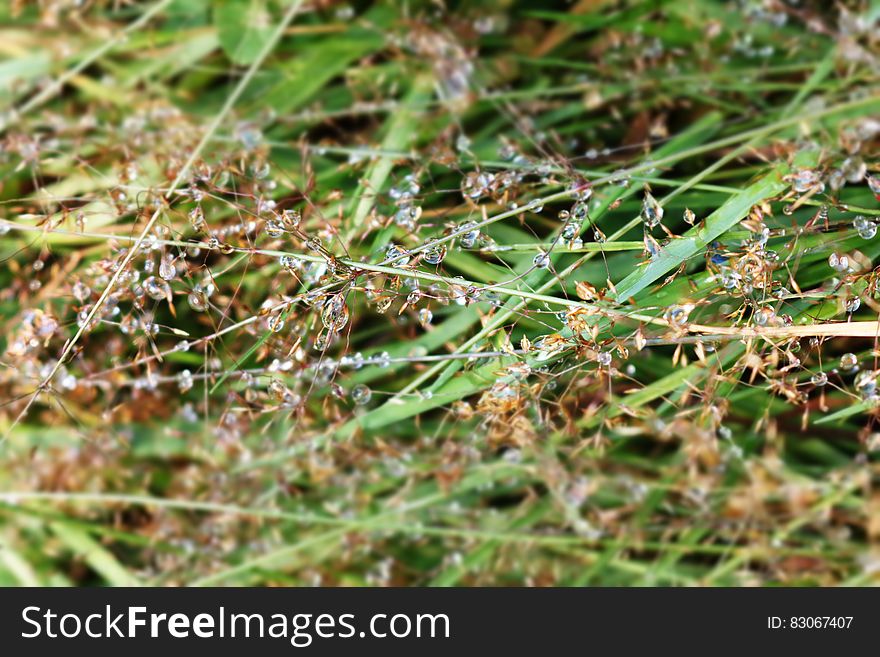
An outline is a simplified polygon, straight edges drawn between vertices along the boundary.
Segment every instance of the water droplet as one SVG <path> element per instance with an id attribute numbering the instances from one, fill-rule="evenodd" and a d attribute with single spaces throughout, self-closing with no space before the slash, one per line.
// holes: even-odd
<path id="1" fill-rule="evenodd" d="M 496 176 L 488 172 L 478 172 L 474 171 L 467 174 L 463 179 L 461 185 L 461 193 L 467 199 L 475 201 L 479 200 L 481 197 L 490 195 L 496 182 Z"/>
<path id="2" fill-rule="evenodd" d="M 151 276 L 143 281 L 143 288 L 146 294 L 153 299 L 156 300 L 171 299 L 171 288 L 167 281 L 158 278 L 154 276 Z"/>
<path id="3" fill-rule="evenodd" d="M 461 226 L 459 230 L 463 231 L 459 238 L 460 246 L 463 248 L 468 249 L 473 248 L 480 235 L 480 231 L 475 228 L 477 224 L 474 222 L 467 222 Z"/>
<path id="4" fill-rule="evenodd" d="M 277 314 L 270 317 L 267 322 L 267 326 L 270 331 L 277 333 L 282 331 L 285 323 L 283 318 L 281 314 Z"/>
<path id="5" fill-rule="evenodd" d="M 866 177 L 866 181 L 871 191 L 874 195 L 877 200 L 880 200 L 880 179 L 874 176 L 868 175 Z"/>
<path id="6" fill-rule="evenodd" d="M 853 225 L 860 237 L 867 240 L 872 239 L 876 236 L 878 229 L 877 223 L 861 215 L 858 216 L 853 219 Z"/>
<path id="7" fill-rule="evenodd" d="M 408 230 L 412 230 L 415 228 L 417 220 L 421 217 L 422 211 L 421 206 L 407 204 L 400 208 L 394 215 L 394 220 L 397 225 Z"/>
<path id="8" fill-rule="evenodd" d="M 563 240 L 569 241 L 575 238 L 577 235 L 580 227 L 578 223 L 573 221 L 565 224 L 561 232 L 561 236 Z"/>
<path id="9" fill-rule="evenodd" d="M 447 252 L 447 248 L 445 243 L 436 243 L 436 239 L 431 239 L 426 242 L 427 248 L 424 253 L 424 260 L 429 264 L 434 265 L 438 265 L 445 259 Z"/>
<path id="10" fill-rule="evenodd" d="M 693 226 L 696 220 L 696 216 L 694 212 L 688 208 L 685 208 L 683 218 L 686 223 Z"/>
<path id="11" fill-rule="evenodd" d="M 194 384 L 193 378 L 191 373 L 187 368 L 178 374 L 176 378 L 177 380 L 178 388 L 181 393 L 185 393 L 192 389 Z"/>
<path id="12" fill-rule="evenodd" d="M 846 312 L 851 314 L 856 312 L 860 308 L 861 302 L 859 297 L 854 296 L 846 299 L 845 304 L 844 304 Z"/>
<path id="13" fill-rule="evenodd" d="M 343 294 L 337 294 L 329 297 L 325 302 L 322 311 L 322 321 L 325 327 L 332 331 L 339 332 L 348 324 L 350 314 Z"/>
<path id="14" fill-rule="evenodd" d="M 286 271 L 290 273 L 295 273 L 297 266 L 297 259 L 290 255 L 283 255 L 279 257 L 279 263 L 282 268 Z"/>
<path id="15" fill-rule="evenodd" d="M 549 267 L 550 263 L 550 259 L 548 253 L 540 252 L 534 257 L 533 262 L 534 266 L 541 269 Z"/>
<path id="16" fill-rule="evenodd" d="M 825 185 L 821 183 L 820 175 L 817 171 L 810 169 L 801 169 L 788 177 L 793 190 L 798 193 L 804 193 L 816 189 L 821 192 Z"/>
<path id="17" fill-rule="evenodd" d="M 166 281 L 170 281 L 174 279 L 177 273 L 173 258 L 170 254 L 164 254 L 161 260 L 158 273 L 161 278 Z"/>
<path id="18" fill-rule="evenodd" d="M 835 253 L 833 253 L 829 256 L 828 263 L 830 267 L 839 272 L 844 272 L 848 270 L 849 266 L 849 261 L 848 256 Z"/>
<path id="19" fill-rule="evenodd" d="M 432 311 L 427 308 L 421 308 L 418 313 L 418 318 L 421 325 L 426 326 L 430 325 L 432 321 L 433 317 Z"/>
<path id="20" fill-rule="evenodd" d="M 867 170 L 866 164 L 862 158 L 857 156 L 850 156 L 840 165 L 840 173 L 849 183 L 859 183 L 865 177 Z"/>
<path id="21" fill-rule="evenodd" d="M 820 372 L 811 376 L 811 383 L 817 387 L 821 387 L 826 385 L 828 381 L 828 375 L 824 372 Z"/>
<path id="22" fill-rule="evenodd" d="M 570 184 L 569 189 L 573 194 L 574 199 L 581 202 L 586 202 L 592 197 L 593 191 L 591 184 L 587 181 L 582 179 L 580 180 L 576 180 Z"/>
<path id="23" fill-rule="evenodd" d="M 302 217 L 299 211 L 292 209 L 285 209 L 281 214 L 281 220 L 284 226 L 290 229 L 298 228 L 301 222 Z"/>
<path id="24" fill-rule="evenodd" d="M 646 191 L 644 197 L 642 205 L 641 216 L 642 220 L 646 227 L 650 229 L 655 227 L 661 223 L 664 213 L 664 211 L 657 200 L 652 196 L 650 192 Z"/>
<path id="25" fill-rule="evenodd" d="M 644 237 L 645 251 L 650 260 L 655 260 L 660 255 L 661 249 L 660 244 L 649 234 L 645 233 Z"/>
<path id="26" fill-rule="evenodd" d="M 688 318 L 690 312 L 693 308 L 692 304 L 683 306 L 679 305 L 673 305 L 665 312 L 664 317 L 671 327 L 677 329 L 681 329 L 687 326 Z"/>
<path id="27" fill-rule="evenodd" d="M 874 400 L 878 397 L 877 384 L 877 371 L 866 370 L 859 373 L 854 380 L 854 387 L 860 398 L 864 401 L 870 401 Z"/>
<path id="28" fill-rule="evenodd" d="M 840 364 L 840 368 L 845 371 L 850 371 L 857 367 L 858 363 L 858 360 L 855 354 L 851 353 L 846 353 L 841 356 Z"/>
<path id="29" fill-rule="evenodd" d="M 193 228 L 197 232 L 207 232 L 207 224 L 201 206 L 197 206 L 191 210 L 188 215 L 189 220 Z"/>
<path id="30" fill-rule="evenodd" d="M 764 308 L 759 308 L 754 312 L 753 319 L 754 323 L 758 326 L 767 326 L 772 323 L 776 313 L 772 309 Z"/>
<path id="31" fill-rule="evenodd" d="M 276 220 L 273 219 L 266 221 L 264 228 L 265 233 L 271 238 L 278 238 L 284 235 L 285 231 L 284 226 Z"/>
<path id="32" fill-rule="evenodd" d="M 360 405 L 366 405 L 370 401 L 372 394 L 370 388 L 363 384 L 356 384 L 351 391 L 351 397 L 355 404 Z"/>
<path id="33" fill-rule="evenodd" d="M 597 353 L 597 360 L 600 365 L 604 367 L 610 366 L 612 361 L 612 353 L 609 351 L 606 351 Z"/>
<path id="34" fill-rule="evenodd" d="M 386 254 L 386 260 L 391 264 L 398 267 L 402 267 L 410 262 L 411 256 L 409 252 L 401 246 L 395 244 L 391 244 L 387 247 Z"/>
<path id="35" fill-rule="evenodd" d="M 81 281 L 78 280 L 72 287 L 72 292 L 75 298 L 81 303 L 85 301 L 89 297 L 91 293 L 91 289 L 85 284 Z"/>
<path id="36" fill-rule="evenodd" d="M 187 298 L 188 305 L 196 312 L 205 312 L 208 308 L 209 304 L 208 299 L 208 295 L 197 285 L 189 294 Z"/>

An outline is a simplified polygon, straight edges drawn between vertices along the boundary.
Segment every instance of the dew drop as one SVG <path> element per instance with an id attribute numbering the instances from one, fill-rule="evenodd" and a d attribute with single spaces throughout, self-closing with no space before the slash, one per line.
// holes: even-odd
<path id="1" fill-rule="evenodd" d="M 191 225 L 196 232 L 207 232 L 207 224 L 201 206 L 197 206 L 189 212 L 188 217 Z"/>
<path id="2" fill-rule="evenodd" d="M 176 378 L 179 391 L 185 393 L 192 389 L 194 384 L 193 378 L 191 373 L 187 368 L 178 374 Z"/>
<path id="3" fill-rule="evenodd" d="M 294 229 L 299 227 L 302 217 L 299 211 L 292 209 L 285 209 L 281 214 L 281 220 L 283 225 L 289 229 Z"/>
<path id="4" fill-rule="evenodd" d="M 85 284 L 81 281 L 78 280 L 73 286 L 72 289 L 73 296 L 81 303 L 85 301 L 91 294 L 91 289 Z"/>
<path id="5" fill-rule="evenodd" d="M 266 221 L 264 228 L 265 233 L 271 238 L 278 238 L 284 235 L 285 231 L 284 227 L 280 222 L 273 220 Z"/>
<path id="6" fill-rule="evenodd" d="M 161 260 L 158 273 L 161 278 L 166 281 L 170 281 L 174 279 L 177 273 L 173 258 L 170 254 L 164 254 Z"/>
<path id="7" fill-rule="evenodd" d="M 459 238 L 460 247 L 467 249 L 473 248 L 480 235 L 480 231 L 476 227 L 476 222 L 467 222 L 460 227 L 458 231 L 463 231 Z"/>
<path id="8" fill-rule="evenodd" d="M 207 296 L 198 284 L 188 295 L 187 300 L 188 305 L 196 312 L 205 312 L 208 308 L 209 303 L 208 300 L 208 294 Z"/>
<path id="9" fill-rule="evenodd" d="M 854 387 L 860 398 L 864 401 L 872 401 L 876 400 L 878 396 L 877 383 L 877 371 L 866 370 L 859 373 L 854 380 Z"/>
<path id="10" fill-rule="evenodd" d="M 438 265 L 445 259 L 447 252 L 447 248 L 445 243 L 436 243 L 436 239 L 432 239 L 426 242 L 427 248 L 424 253 L 424 260 L 429 264 L 434 265 Z"/>
<path id="11" fill-rule="evenodd" d="M 363 384 L 356 384 L 351 391 L 351 396 L 354 403 L 361 406 L 368 404 L 372 396 L 372 393 L 369 387 Z"/>
<path id="12" fill-rule="evenodd" d="M 324 326 L 331 331 L 339 332 L 348 324 L 350 314 L 343 294 L 336 294 L 331 296 L 325 301 L 321 316 Z"/>
<path id="13" fill-rule="evenodd" d="M 664 211 L 657 200 L 650 193 L 646 191 L 644 197 L 642 205 L 641 216 L 642 220 L 646 227 L 650 229 L 655 227 L 661 223 L 664 213 Z"/>
<path id="14" fill-rule="evenodd" d="M 858 216 L 853 219 L 853 225 L 856 230 L 858 235 L 863 239 L 869 240 L 874 238 L 876 236 L 878 228 L 875 222 L 861 215 Z"/>
<path id="15" fill-rule="evenodd" d="M 390 244 L 386 251 L 386 260 L 391 264 L 400 267 L 404 266 L 410 262 L 411 256 L 407 250 L 396 244 Z"/>
<path id="16" fill-rule="evenodd" d="M 866 181 L 871 191 L 874 195 L 877 200 L 880 200 L 880 179 L 874 176 L 868 175 L 866 177 Z"/>
<path id="17" fill-rule="evenodd" d="M 686 327 L 689 314 L 692 309 L 692 306 L 673 305 L 664 313 L 664 317 L 671 327 L 678 329 Z"/>
<path id="18" fill-rule="evenodd" d="M 154 276 L 151 276 L 143 281 L 143 288 L 146 294 L 152 299 L 156 300 L 171 299 L 171 288 L 167 281 L 161 279 Z"/>

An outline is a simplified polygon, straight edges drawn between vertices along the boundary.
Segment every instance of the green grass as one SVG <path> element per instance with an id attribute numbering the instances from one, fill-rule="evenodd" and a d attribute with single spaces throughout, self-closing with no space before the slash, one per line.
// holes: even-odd
<path id="1" fill-rule="evenodd" d="M 105 0 L 53 14 L 31 4 L 0 7 L 0 309 L 0 584 L 25 585 L 865 585 L 876 584 L 877 366 L 877 222 L 880 126 L 876 2 L 782 4 L 775 10 L 724 2 L 531 2 L 323 4 L 283 0 L 163 0 L 122 5 Z M 649 197 L 663 209 L 659 226 L 644 222 Z"/>

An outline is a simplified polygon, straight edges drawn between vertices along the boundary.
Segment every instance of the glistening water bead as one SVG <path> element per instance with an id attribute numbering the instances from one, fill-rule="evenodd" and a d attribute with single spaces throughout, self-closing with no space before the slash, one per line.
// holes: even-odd
<path id="1" fill-rule="evenodd" d="M 664 211 L 657 200 L 653 197 L 651 193 L 646 191 L 642 203 L 641 218 L 645 226 L 649 229 L 653 228 L 660 224 L 664 215 Z"/>
<path id="2" fill-rule="evenodd" d="M 194 384 L 193 378 L 190 370 L 187 369 L 180 372 L 176 377 L 179 391 L 185 393 L 192 389 Z"/>
<path id="3" fill-rule="evenodd" d="M 208 297 L 198 284 L 190 293 L 187 298 L 188 305 L 196 312 L 205 312 L 209 306 Z"/>
<path id="4" fill-rule="evenodd" d="M 476 227 L 476 222 L 467 222 L 461 226 L 459 230 L 464 231 L 459 238 L 460 247 L 467 249 L 473 248 L 480 235 L 480 231 Z"/>
<path id="5" fill-rule="evenodd" d="M 835 253 L 833 253 L 829 256 L 828 263 L 830 267 L 839 272 L 845 272 L 849 267 L 849 260 L 848 256 Z"/>
<path id="6" fill-rule="evenodd" d="M 152 299 L 156 300 L 171 299 L 171 288 L 167 281 L 161 279 L 154 276 L 151 276 L 144 280 L 143 285 L 144 292 Z"/>
<path id="7" fill-rule="evenodd" d="M 855 354 L 849 352 L 842 355 L 840 361 L 840 368 L 845 371 L 850 371 L 857 367 L 858 363 L 858 360 Z"/>
<path id="8" fill-rule="evenodd" d="M 352 388 L 351 393 L 352 399 L 356 405 L 366 405 L 370 400 L 372 396 L 372 393 L 369 387 L 363 384 L 357 384 Z"/>
<path id="9" fill-rule="evenodd" d="M 173 258 L 169 253 L 162 256 L 158 272 L 161 278 L 166 281 L 171 281 L 176 277 L 177 273 Z"/>
<path id="10" fill-rule="evenodd" d="M 280 223 L 274 220 L 269 220 L 265 222 L 264 230 L 268 237 L 273 238 L 278 238 L 284 235 L 285 230 L 284 226 Z"/>
<path id="11" fill-rule="evenodd" d="M 678 329 L 686 328 L 688 319 L 691 308 L 690 306 L 680 306 L 676 305 L 671 307 L 665 312 L 664 317 L 671 327 Z"/>
<path id="12" fill-rule="evenodd" d="M 347 324 L 349 320 L 349 310 L 342 294 L 336 294 L 327 298 L 324 304 L 321 315 L 323 324 L 328 330 L 338 332 L 342 330 Z"/>
<path id="13" fill-rule="evenodd" d="M 854 387 L 860 398 L 864 401 L 876 401 L 878 396 L 877 385 L 877 371 L 866 370 L 859 373 L 854 380 Z"/>
<path id="14" fill-rule="evenodd" d="M 391 264 L 398 267 L 402 267 L 409 263 L 411 256 L 409 252 L 401 246 L 395 244 L 391 244 L 387 247 L 386 254 L 386 259 Z"/>
<path id="15" fill-rule="evenodd" d="M 425 243 L 427 247 L 424 253 L 424 260 L 429 264 L 434 265 L 438 265 L 445 259 L 447 252 L 447 248 L 445 243 L 435 243 L 438 241 L 432 238 Z"/>
<path id="16" fill-rule="evenodd" d="M 91 294 L 91 289 L 85 284 L 81 281 L 78 280 L 72 287 L 72 292 L 75 298 L 82 304 Z"/>
<path id="17" fill-rule="evenodd" d="M 867 240 L 872 239 L 876 236 L 878 229 L 877 223 L 861 215 L 858 216 L 853 219 L 853 225 L 860 237 Z"/>
<path id="18" fill-rule="evenodd" d="M 291 209 L 285 209 L 281 214 L 281 221 L 284 226 L 290 229 L 298 228 L 301 222 L 301 214 L 299 211 Z"/>
<path id="19" fill-rule="evenodd" d="M 193 228 L 197 232 L 207 232 L 207 224 L 201 206 L 197 206 L 191 210 L 188 215 L 189 220 Z"/>

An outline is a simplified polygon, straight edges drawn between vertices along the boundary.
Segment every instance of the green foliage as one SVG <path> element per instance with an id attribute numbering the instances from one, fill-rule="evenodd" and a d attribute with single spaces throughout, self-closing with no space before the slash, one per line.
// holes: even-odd
<path id="1" fill-rule="evenodd" d="M 681 585 L 876 584 L 877 359 L 879 163 L 877 8 L 870 3 L 567 2 L 393 3 L 309 3 L 272 0 L 164 0 L 133 3 L 0 4 L 0 310 L 5 318 L 0 336 L 0 583 L 12 585 Z"/>

